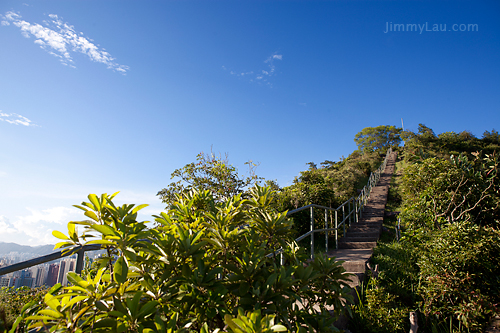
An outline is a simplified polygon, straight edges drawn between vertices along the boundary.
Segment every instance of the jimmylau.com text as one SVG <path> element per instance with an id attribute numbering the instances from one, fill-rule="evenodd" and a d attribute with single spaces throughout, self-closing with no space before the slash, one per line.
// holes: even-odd
<path id="1" fill-rule="evenodd" d="M 386 22 L 384 33 L 393 32 L 418 32 L 421 34 L 424 32 L 478 32 L 478 24 L 453 24 L 449 25 L 445 24 L 429 24 L 427 21 L 423 24 L 398 24 L 391 22 Z"/>

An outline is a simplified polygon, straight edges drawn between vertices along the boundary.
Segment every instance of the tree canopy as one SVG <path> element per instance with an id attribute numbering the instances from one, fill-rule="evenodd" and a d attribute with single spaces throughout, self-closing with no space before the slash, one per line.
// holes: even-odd
<path id="1" fill-rule="evenodd" d="M 385 153 L 389 147 L 395 147 L 399 145 L 401 141 L 400 132 L 401 134 L 402 129 L 391 125 L 382 125 L 375 127 L 367 127 L 358 133 L 356 135 L 354 139 L 357 145 L 359 150 L 363 152 L 373 152 L 375 151 Z"/>
<path id="2" fill-rule="evenodd" d="M 156 193 L 166 205 L 172 204 L 176 199 L 176 195 L 187 193 L 194 189 L 201 191 L 209 190 L 217 201 L 222 201 L 243 192 L 245 188 L 252 186 L 262 178 L 256 176 L 255 171 L 257 164 L 253 163 L 251 160 L 245 163 L 248 167 L 249 174 L 245 177 L 240 176 L 237 169 L 229 163 L 227 153 L 223 158 L 221 155 L 217 156 L 212 152 L 206 154 L 202 152 L 197 155 L 196 162 L 189 163 L 183 167 L 175 170 L 171 175 L 171 179 L 178 178 L 179 180 L 171 183 L 165 188 Z"/>

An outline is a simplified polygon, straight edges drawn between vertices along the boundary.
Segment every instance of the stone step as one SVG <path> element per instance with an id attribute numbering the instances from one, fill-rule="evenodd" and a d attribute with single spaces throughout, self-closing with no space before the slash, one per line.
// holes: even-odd
<path id="1" fill-rule="evenodd" d="M 351 228 L 360 227 L 380 227 L 383 223 L 383 219 L 381 218 L 377 219 L 379 220 L 374 220 L 362 221 L 355 223 L 354 222 L 351 226 Z"/>
<path id="2" fill-rule="evenodd" d="M 342 265 L 347 272 L 356 273 L 364 273 L 366 270 L 366 261 L 362 260 L 355 260 L 351 261 L 346 261 L 342 263 Z"/>
<path id="3" fill-rule="evenodd" d="M 344 282 L 352 288 L 358 287 L 356 286 L 360 285 L 360 282 L 364 281 L 365 273 L 360 273 L 354 272 L 356 273 L 350 272 L 347 273 L 354 274 L 350 276 L 348 281 L 346 281 Z"/>
<path id="4" fill-rule="evenodd" d="M 373 221 L 383 220 L 385 213 L 382 209 L 380 212 L 374 213 L 368 213 L 370 214 L 363 213 L 362 217 L 358 222 L 358 223 L 364 221 L 370 222 Z"/>
<path id="5" fill-rule="evenodd" d="M 346 237 L 350 238 L 353 237 L 375 237 L 378 239 L 380 235 L 380 230 L 372 231 L 351 231 L 351 230 L 346 233 Z"/>
<path id="6" fill-rule="evenodd" d="M 373 236 L 379 237 L 381 232 L 381 228 L 366 228 L 362 229 L 359 229 L 349 230 L 343 238 L 356 237 L 375 237 Z M 341 236 L 343 236 L 342 233 Z"/>
<path id="7" fill-rule="evenodd" d="M 340 239 L 338 243 L 338 247 L 341 249 L 372 249 L 376 246 L 376 242 L 356 242 L 342 241 L 342 239 Z"/>
<path id="8" fill-rule="evenodd" d="M 366 264 L 372 255 L 373 251 L 372 249 L 336 249 L 328 251 L 327 255 L 330 257 L 335 257 L 339 261 L 364 261 Z"/>
<path id="9" fill-rule="evenodd" d="M 339 239 L 339 243 L 342 242 L 376 242 L 378 239 L 378 235 L 376 236 L 366 236 L 364 235 L 365 234 L 357 236 L 347 235 L 347 237 Z"/>
<path id="10" fill-rule="evenodd" d="M 373 224 L 371 225 L 357 225 L 350 228 L 349 229 L 347 232 L 371 232 L 378 231 L 382 228 L 382 224 Z"/>

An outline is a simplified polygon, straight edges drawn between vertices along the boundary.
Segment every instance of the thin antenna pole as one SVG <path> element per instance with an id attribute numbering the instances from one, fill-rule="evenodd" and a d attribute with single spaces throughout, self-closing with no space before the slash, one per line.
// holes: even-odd
<path id="1" fill-rule="evenodd" d="M 404 133 L 404 127 L 403 118 L 401 118 L 402 130 Z M 403 139 L 403 146 L 405 146 L 405 142 Z"/>

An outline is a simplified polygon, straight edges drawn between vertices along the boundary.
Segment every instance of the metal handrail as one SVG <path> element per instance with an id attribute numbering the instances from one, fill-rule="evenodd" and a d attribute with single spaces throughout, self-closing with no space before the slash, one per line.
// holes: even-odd
<path id="1" fill-rule="evenodd" d="M 312 235 L 317 232 L 325 232 L 326 238 L 326 252 L 328 252 L 328 231 L 335 231 L 335 238 L 336 248 L 338 248 L 338 231 L 342 226 L 344 238 L 346 233 L 346 221 L 349 221 L 349 228 L 351 225 L 351 217 L 354 213 L 354 221 L 358 223 L 362 216 L 362 211 L 367 201 L 372 189 L 376 184 L 380 178 L 381 173 L 384 171 L 387 163 L 388 157 L 393 151 L 390 147 L 383 162 L 379 168 L 370 175 L 367 185 L 364 186 L 357 198 L 353 197 L 350 198 L 335 209 L 334 208 L 313 204 L 307 205 L 288 212 L 286 217 L 309 208 L 310 212 L 311 230 L 305 234 L 298 237 L 295 241 L 299 241 L 311 235 L 311 258 L 314 259 L 314 237 Z M 0 268 L 0 276 L 17 271 L 72 255 L 76 253 L 77 257 L 75 272 L 79 275 L 83 268 L 84 255 L 86 251 L 94 251 L 103 249 L 100 245 L 85 245 L 73 249 L 70 251 L 66 250 L 62 250 L 46 255 L 4 267 Z M 314 229 L 314 208 L 325 209 L 325 228 L 321 229 Z M 328 228 L 328 211 L 335 211 L 335 228 Z M 342 209 L 343 218 L 340 224 L 338 222 L 338 211 Z M 348 204 L 348 213 L 346 217 L 344 207 Z M 282 253 L 281 249 L 278 253 Z"/>
<path id="2" fill-rule="evenodd" d="M 348 227 L 352 226 L 351 215 L 356 223 L 362 218 L 362 212 L 367 202 L 372 190 L 376 185 L 385 169 L 389 157 L 392 153 L 392 149 L 389 148 L 384 159 L 384 160 L 377 170 L 371 173 L 367 183 L 363 188 L 358 196 L 359 197 L 352 197 L 347 200 L 338 207 L 334 208 L 319 205 L 315 204 L 311 204 L 289 211 L 286 216 L 288 217 L 303 210 L 310 209 L 310 231 L 296 238 L 295 241 L 297 242 L 311 235 L 310 248 L 311 246 L 311 259 L 314 259 L 314 234 L 320 232 L 325 232 L 325 251 L 328 252 L 329 242 L 329 231 L 335 231 L 335 248 L 338 249 L 338 230 L 343 229 L 343 237 L 346 237 L 346 223 L 348 220 Z M 323 209 L 325 210 L 325 228 L 321 229 L 314 229 L 314 208 Z M 328 211 L 335 212 L 335 227 L 328 228 Z M 343 217 L 339 225 L 338 216 L 338 212 L 341 211 Z M 348 208 L 347 217 L 345 210 L 346 204 Z M 280 249 L 278 253 L 283 252 Z"/>
<path id="3" fill-rule="evenodd" d="M 102 249 L 100 245 L 86 245 L 75 248 L 69 251 L 65 250 L 61 250 L 47 255 L 42 256 L 15 264 L 0 268 L 0 276 L 24 269 L 41 264 L 55 260 L 65 257 L 70 256 L 76 253 L 77 255 L 77 260 L 75 270 L 76 273 L 81 273 L 83 266 L 84 253 L 87 251 L 93 251 Z"/>

